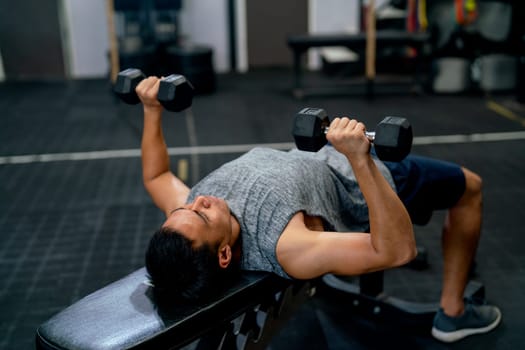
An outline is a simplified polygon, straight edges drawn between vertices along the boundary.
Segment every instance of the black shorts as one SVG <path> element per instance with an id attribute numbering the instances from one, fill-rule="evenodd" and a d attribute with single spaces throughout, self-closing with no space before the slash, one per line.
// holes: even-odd
<path id="1" fill-rule="evenodd" d="M 460 166 L 449 162 L 414 155 L 410 155 L 400 162 L 383 162 L 390 171 L 394 180 L 398 194 L 407 209 L 414 224 L 420 225 L 424 225 L 428 223 L 434 210 L 447 209 L 453 207 L 464 193 L 466 184 L 465 176 Z"/>

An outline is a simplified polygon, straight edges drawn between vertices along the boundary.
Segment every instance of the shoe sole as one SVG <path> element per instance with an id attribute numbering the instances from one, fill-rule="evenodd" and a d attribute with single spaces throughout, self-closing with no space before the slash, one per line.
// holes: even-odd
<path id="1" fill-rule="evenodd" d="M 487 326 L 482 328 L 469 328 L 451 332 L 445 332 L 441 331 L 434 327 L 432 329 L 431 333 L 433 337 L 443 342 L 447 342 L 448 343 L 457 341 L 470 335 L 486 333 L 494 329 L 500 322 L 501 318 L 501 314 L 500 310 L 496 307 L 497 317 L 494 322 Z"/>

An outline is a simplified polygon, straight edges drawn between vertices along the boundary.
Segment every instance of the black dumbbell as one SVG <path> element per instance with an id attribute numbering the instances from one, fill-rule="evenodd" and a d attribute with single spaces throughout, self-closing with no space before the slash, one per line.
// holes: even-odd
<path id="1" fill-rule="evenodd" d="M 191 106 L 194 93 L 194 86 L 182 75 L 176 74 L 172 74 L 161 80 L 157 97 L 162 106 L 168 111 L 179 112 Z"/>
<path id="2" fill-rule="evenodd" d="M 411 126 L 407 119 L 398 117 L 389 116 L 384 118 L 377 126 L 375 132 L 365 132 L 368 139 L 373 142 L 376 154 L 379 159 L 386 161 L 401 161 L 410 153 L 413 136 Z M 330 122 L 326 112 L 322 109 L 316 108 L 304 108 L 295 116 L 293 128 L 293 134 L 297 148 L 304 151 L 316 152 L 322 148 L 327 142 L 326 135 Z"/>
<path id="3" fill-rule="evenodd" d="M 194 93 L 193 86 L 183 75 L 173 74 L 167 77 L 161 79 L 157 98 L 165 109 L 174 112 L 179 112 L 191 106 Z M 137 104 L 141 101 L 136 94 L 135 89 L 140 82 L 146 77 L 140 69 L 130 68 L 119 73 L 113 90 L 118 97 L 124 102 L 128 104 Z"/>
<path id="4" fill-rule="evenodd" d="M 140 82 L 146 77 L 141 70 L 132 68 L 130 68 L 120 72 L 117 76 L 117 79 L 115 84 L 113 90 L 118 97 L 124 102 L 128 104 L 138 104 L 140 100 L 135 91 L 135 89 Z"/>

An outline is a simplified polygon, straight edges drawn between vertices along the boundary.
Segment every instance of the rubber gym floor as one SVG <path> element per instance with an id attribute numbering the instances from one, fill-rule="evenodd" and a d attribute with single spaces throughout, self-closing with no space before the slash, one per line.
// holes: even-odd
<path id="1" fill-rule="evenodd" d="M 123 104 L 112 95 L 108 81 L 101 79 L 63 82 L 0 83 L 0 349 L 33 349 L 35 329 L 51 316 L 82 297 L 143 266 L 143 253 L 149 234 L 162 223 L 162 215 L 153 205 L 142 186 L 139 155 L 142 108 Z M 291 71 L 274 69 L 241 74 L 218 75 L 218 89 L 214 94 L 196 96 L 191 109 L 183 113 L 164 115 L 165 136 L 172 151 L 172 168 L 190 185 L 223 163 L 235 157 L 253 144 L 276 144 L 286 147 L 293 142 L 290 132 L 293 115 L 303 107 L 322 107 L 331 115 L 354 115 L 366 123 L 370 129 L 386 115 L 406 116 L 411 122 L 416 136 L 413 152 L 459 163 L 479 173 L 484 179 L 484 226 L 476 261 L 475 279 L 484 283 L 488 301 L 499 306 L 503 314 L 503 323 L 490 334 L 467 338 L 452 345 L 439 343 L 427 335 L 357 319 L 341 305 L 326 307 L 324 301 L 314 298 L 303 306 L 272 340 L 270 349 L 518 349 L 525 343 L 525 242 L 522 216 L 525 210 L 525 107 L 518 105 L 512 95 L 489 95 L 485 94 L 445 95 L 377 94 L 372 100 L 359 95 L 319 96 L 298 100 L 291 96 Z M 385 289 L 389 294 L 415 301 L 438 301 L 441 284 L 440 229 L 444 214 L 436 212 L 428 226 L 416 227 L 418 244 L 428 248 L 430 267 L 422 272 L 400 267 L 385 273 Z M 187 146 L 214 146 L 188 149 Z"/>

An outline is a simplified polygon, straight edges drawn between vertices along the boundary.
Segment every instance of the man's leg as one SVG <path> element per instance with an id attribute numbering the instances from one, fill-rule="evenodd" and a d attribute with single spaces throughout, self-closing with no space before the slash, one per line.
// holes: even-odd
<path id="1" fill-rule="evenodd" d="M 462 167 L 462 169 L 465 175 L 466 185 L 464 193 L 456 205 L 449 209 L 445 221 L 442 238 L 444 267 L 443 276 L 443 286 L 441 298 L 441 306 L 446 314 L 450 316 L 458 316 L 462 314 L 464 310 L 463 294 L 468 280 L 470 268 L 477 249 L 481 229 L 482 215 L 482 180 L 478 175 Z"/>
<path id="2" fill-rule="evenodd" d="M 434 337 L 445 342 L 456 341 L 472 334 L 485 333 L 496 327 L 501 320 L 501 313 L 497 307 L 486 305 L 476 305 L 470 301 L 465 303 L 463 296 L 468 280 L 471 266 L 479 241 L 482 219 L 482 181 L 478 175 L 453 163 L 424 157 L 410 155 L 400 163 L 384 162 L 390 171 L 395 182 L 398 193 L 410 213 L 413 223 L 419 225 L 428 224 L 434 210 L 447 210 L 442 239 L 444 264 L 441 308 L 436 314 L 432 331 Z"/>
<path id="3" fill-rule="evenodd" d="M 465 178 L 465 191 L 457 203 L 448 210 L 443 231 L 442 239 L 444 264 L 443 273 L 443 284 L 441 300 L 441 308 L 435 316 L 432 334 L 435 338 L 445 342 L 453 342 L 473 334 L 485 333 L 495 328 L 501 320 L 501 312 L 497 307 L 488 305 L 476 305 L 471 301 L 464 303 L 463 294 L 468 280 L 470 268 L 477 249 L 480 234 L 482 217 L 482 182 L 480 177 L 467 169 L 462 168 Z"/>

